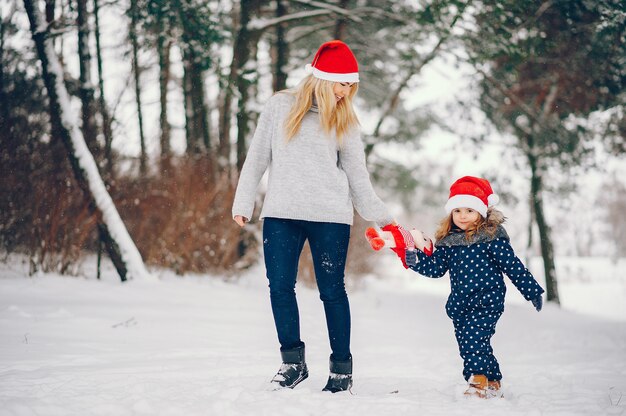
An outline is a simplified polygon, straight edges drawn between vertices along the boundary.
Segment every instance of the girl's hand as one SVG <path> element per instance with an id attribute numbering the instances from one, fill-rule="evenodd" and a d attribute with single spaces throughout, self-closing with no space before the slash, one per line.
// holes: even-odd
<path id="1" fill-rule="evenodd" d="M 532 303 L 535 308 L 538 312 L 541 311 L 543 303 L 541 294 L 535 298 L 531 300 Z"/>
<path id="2" fill-rule="evenodd" d="M 244 227 L 245 224 L 249 221 L 247 218 L 240 215 L 236 215 L 235 217 L 234 215 L 234 220 L 240 227 Z"/>
<path id="3" fill-rule="evenodd" d="M 405 261 L 406 265 L 410 268 L 412 268 L 417 265 L 418 261 L 417 255 L 416 251 L 412 250 L 406 250 L 405 255 Z"/>

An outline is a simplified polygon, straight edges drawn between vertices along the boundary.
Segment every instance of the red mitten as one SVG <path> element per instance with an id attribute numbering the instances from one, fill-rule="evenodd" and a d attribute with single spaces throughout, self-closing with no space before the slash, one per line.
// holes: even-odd
<path id="1" fill-rule="evenodd" d="M 401 260 L 402 263 L 406 270 L 408 266 L 405 261 L 405 253 L 407 248 L 412 249 L 415 247 L 415 243 L 410 233 L 401 226 L 399 225 L 389 224 L 381 228 L 383 230 L 391 233 L 394 239 L 395 243 L 395 248 L 391 248 Z"/>
<path id="2" fill-rule="evenodd" d="M 375 228 L 370 227 L 366 229 L 365 235 L 369 243 L 373 250 L 378 251 L 384 247 L 385 245 L 385 241 L 381 238 Z"/>

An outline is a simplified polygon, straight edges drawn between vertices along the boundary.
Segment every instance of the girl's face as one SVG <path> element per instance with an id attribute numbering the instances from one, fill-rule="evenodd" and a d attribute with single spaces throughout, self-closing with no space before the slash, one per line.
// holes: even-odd
<path id="1" fill-rule="evenodd" d="M 452 211 L 452 219 L 455 225 L 464 231 L 476 223 L 477 223 L 480 218 L 480 213 L 470 208 L 457 208 Z"/>
<path id="2" fill-rule="evenodd" d="M 354 83 L 342 82 L 335 82 L 333 85 L 333 92 L 335 96 L 336 102 L 339 102 L 344 96 L 349 95 L 350 92 L 354 85 Z"/>

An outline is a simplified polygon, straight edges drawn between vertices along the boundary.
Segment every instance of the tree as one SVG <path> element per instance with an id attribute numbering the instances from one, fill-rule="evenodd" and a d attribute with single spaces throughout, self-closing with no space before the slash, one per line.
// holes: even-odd
<path id="1" fill-rule="evenodd" d="M 94 8 L 95 28 L 94 30 L 96 42 L 96 52 L 98 75 L 99 108 L 102 121 L 102 129 L 105 141 L 104 152 L 107 174 L 112 175 L 112 146 L 113 134 L 111 126 L 111 119 L 104 92 L 103 64 L 101 43 L 100 22 L 99 18 L 100 6 L 100 0 L 94 0 Z"/>
<path id="2" fill-rule="evenodd" d="M 288 64 L 289 54 L 289 44 L 286 38 L 287 27 L 286 23 L 282 23 L 275 26 L 275 40 L 272 44 L 272 63 L 273 91 L 279 91 L 285 89 L 287 80 L 286 65 Z M 276 18 L 279 19 L 288 14 L 288 8 L 286 0 L 277 0 L 275 14 Z"/>
<path id="3" fill-rule="evenodd" d="M 96 214 L 98 229 L 113 263 L 122 281 L 132 278 L 146 278 L 150 276 L 143 263 L 141 256 L 129 235 L 101 178 L 95 161 L 86 144 L 75 117 L 70 107 L 70 99 L 63 81 L 63 71 L 51 41 L 48 24 L 42 20 L 41 14 L 35 0 L 23 0 L 29 18 L 32 37 L 35 43 L 42 70 L 42 74 L 48 97 L 51 122 L 58 132 L 65 146 L 76 179 L 89 202 L 90 209 Z"/>
<path id="4" fill-rule="evenodd" d="M 215 27 L 215 22 L 212 18 L 212 12 L 207 4 L 201 5 L 185 0 L 181 0 L 175 3 L 181 33 L 180 40 L 180 46 L 182 50 L 184 71 L 183 82 L 187 139 L 187 154 L 209 153 L 211 148 L 210 131 L 210 119 L 206 101 L 204 77 L 206 72 L 212 65 L 211 57 L 213 44 L 218 41 L 220 37 Z"/>
<path id="5" fill-rule="evenodd" d="M 559 303 L 552 239 L 544 208 L 545 189 L 549 181 L 546 175 L 548 168 L 555 166 L 564 169 L 581 163 L 589 153 L 592 134 L 585 128 L 584 119 L 595 111 L 603 111 L 622 104 L 626 75 L 623 62 L 626 50 L 624 41 L 625 27 L 619 2 L 615 0 L 604 0 L 591 4 L 585 0 L 539 1 L 526 2 L 485 0 L 475 4 L 475 31 L 468 30 L 464 38 L 470 61 L 480 74 L 481 106 L 489 118 L 499 130 L 512 133 L 518 138 L 518 146 L 527 159 L 530 170 L 530 183 L 533 214 L 538 227 L 547 286 L 547 300 Z"/>
<path id="6" fill-rule="evenodd" d="M 141 67 L 139 63 L 139 51 L 140 47 L 138 37 L 140 13 L 138 4 L 138 0 L 130 0 L 130 7 L 128 11 L 130 15 L 130 23 L 128 33 L 131 42 L 132 62 L 132 69 L 134 78 L 135 96 L 137 111 L 140 141 L 140 172 L 145 175 L 147 168 L 147 155 L 144 130 L 144 125 L 141 94 Z"/>
<path id="7" fill-rule="evenodd" d="M 168 121 L 168 85 L 172 77 L 170 67 L 170 52 L 175 45 L 182 53 L 183 74 L 182 85 L 185 114 L 186 152 L 190 155 L 210 152 L 212 145 L 211 141 L 210 110 L 207 105 L 205 80 L 207 71 L 213 66 L 213 56 L 215 52 L 215 46 L 222 38 L 212 2 L 196 2 L 188 0 L 165 1 L 161 0 L 147 0 L 145 9 L 140 12 L 146 40 L 143 46 L 149 49 L 156 49 L 159 63 L 159 84 L 161 109 L 160 118 L 160 140 L 162 156 L 167 159 L 170 154 L 170 135 L 171 127 Z"/>
<path id="8" fill-rule="evenodd" d="M 78 42 L 78 48 L 80 75 L 79 77 L 80 85 L 80 90 L 79 94 L 82 102 L 82 131 L 89 148 L 92 154 L 99 154 L 99 147 L 97 141 L 97 130 L 94 111 L 96 110 L 94 95 L 94 89 L 91 74 L 91 55 L 89 45 L 89 40 L 91 32 L 89 22 L 89 14 L 87 10 L 87 0 L 76 0 L 77 10 Z"/>

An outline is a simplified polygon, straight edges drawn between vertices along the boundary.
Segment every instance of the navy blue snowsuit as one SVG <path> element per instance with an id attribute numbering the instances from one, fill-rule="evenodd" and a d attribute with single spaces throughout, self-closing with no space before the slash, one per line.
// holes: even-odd
<path id="1" fill-rule="evenodd" d="M 497 322 L 504 310 L 505 288 L 503 273 L 507 275 L 526 300 L 531 300 L 545 292 L 515 254 L 510 244 L 508 235 L 500 224 L 494 237 L 480 231 L 468 242 L 463 231 L 453 231 L 436 243 L 436 249 L 431 257 L 417 250 L 418 263 L 410 268 L 422 275 L 435 278 L 441 277 L 449 270 L 451 286 L 451 292 L 446 305 L 446 313 L 453 321 L 456 338 L 464 365 L 463 375 L 467 381 L 472 374 L 484 374 L 490 380 L 501 380 L 502 376 L 490 342 Z"/>

